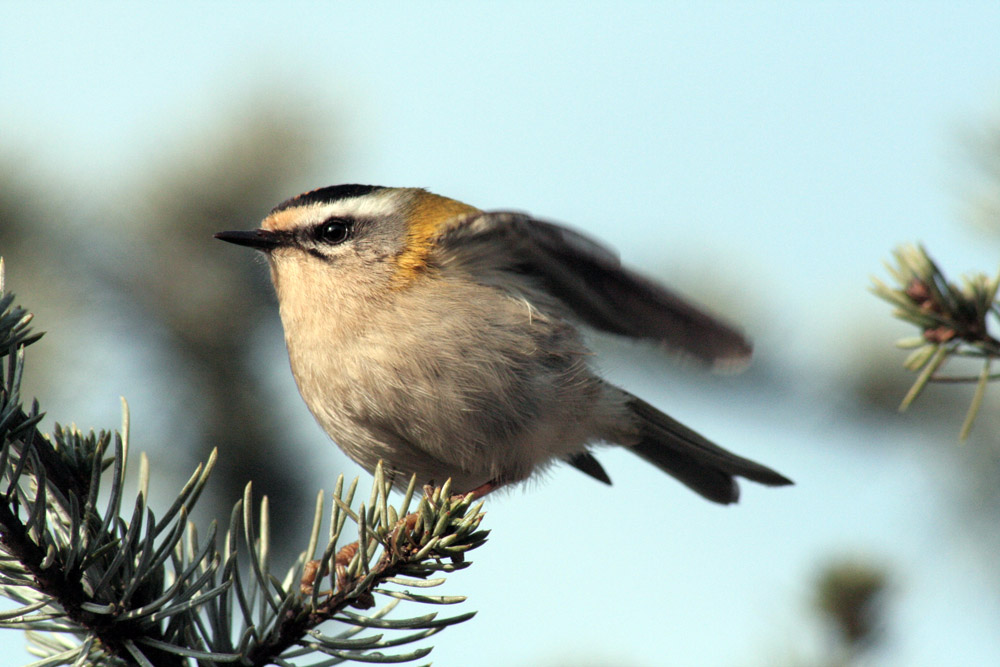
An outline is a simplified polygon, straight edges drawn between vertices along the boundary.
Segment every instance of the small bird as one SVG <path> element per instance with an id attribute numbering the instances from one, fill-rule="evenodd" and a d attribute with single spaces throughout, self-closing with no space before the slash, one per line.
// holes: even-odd
<path id="1" fill-rule="evenodd" d="M 725 504 L 738 500 L 737 476 L 774 487 L 792 482 L 768 467 L 733 454 L 595 373 L 578 325 L 663 345 L 721 368 L 746 363 L 752 348 L 738 331 L 699 310 L 665 288 L 622 266 L 613 252 L 575 231 L 516 212 L 490 212 L 420 189 L 347 184 L 313 190 L 279 203 L 256 230 L 218 232 L 217 239 L 257 249 L 266 255 L 277 296 L 292 371 L 301 394 L 318 423 L 348 456 L 371 472 L 379 460 L 398 486 L 405 487 L 413 473 L 421 484 L 451 482 L 453 491 L 480 495 L 525 479 L 560 460 L 603 482 L 611 480 L 590 450 L 599 442 L 623 446 L 712 501 Z"/>

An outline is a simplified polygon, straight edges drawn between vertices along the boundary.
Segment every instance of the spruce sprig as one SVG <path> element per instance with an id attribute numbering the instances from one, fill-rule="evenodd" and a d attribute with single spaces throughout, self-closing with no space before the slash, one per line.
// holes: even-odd
<path id="1" fill-rule="evenodd" d="M 398 663 L 421 659 L 432 650 L 423 640 L 475 615 L 475 611 L 442 617 L 435 612 L 397 619 L 400 603 L 440 606 L 462 603 L 465 597 L 428 595 L 420 591 L 441 584 L 446 574 L 469 566 L 466 554 L 486 541 L 487 531 L 480 530 L 483 503 L 450 494 L 449 486 L 426 488 L 413 513 L 415 478 L 397 508 L 389 504 L 391 482 L 378 465 L 368 502 L 357 503 L 358 479 L 347 485 L 341 475 L 331 496 L 318 492 L 308 547 L 280 579 L 272 573 L 268 501 L 254 502 L 250 484 L 234 507 L 221 545 L 214 522 L 201 539 L 189 516 L 206 485 L 219 453 L 197 468 L 159 519 L 148 501 L 151 476 L 149 461 L 140 455 L 137 496 L 129 501 L 124 491 L 129 461 L 129 410 L 123 399 L 123 422 L 119 432 L 86 432 L 57 424 L 50 437 L 37 430 L 42 416 L 37 401 L 26 411 L 19 397 L 27 347 L 41 336 L 30 331 L 31 316 L 3 290 L 3 267 L 0 259 L 0 593 L 22 606 L 0 613 L 0 627 L 25 630 L 38 665 L 140 665 L 147 667 L 224 664 L 324 666 L 350 662 Z M 342 546 L 348 521 L 356 527 L 357 540 Z M 375 596 L 387 600 L 378 608 Z"/>
<path id="2" fill-rule="evenodd" d="M 900 410 L 906 410 L 926 387 L 929 382 L 976 382 L 976 389 L 960 432 L 961 440 L 967 439 L 983 401 L 988 383 L 1000 377 L 992 372 L 992 365 L 1000 356 L 1000 341 L 990 333 L 990 320 L 1000 317 L 1000 307 L 996 300 L 1000 274 L 993 277 L 980 273 L 964 276 L 959 284 L 951 283 L 922 246 L 906 245 L 894 251 L 895 264 L 886 265 L 896 284 L 892 288 L 874 277 L 872 290 L 876 295 L 895 306 L 893 315 L 918 327 L 921 335 L 897 341 L 897 347 L 912 350 L 903 365 L 917 374 L 916 380 L 902 400 Z M 974 376 L 944 375 L 940 372 L 949 360 L 956 357 L 974 358 L 982 361 L 981 371 Z"/>

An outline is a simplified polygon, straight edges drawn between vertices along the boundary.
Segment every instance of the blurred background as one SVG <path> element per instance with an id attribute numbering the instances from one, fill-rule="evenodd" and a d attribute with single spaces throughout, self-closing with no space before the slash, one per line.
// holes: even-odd
<path id="1" fill-rule="evenodd" d="M 726 378 L 677 364 L 647 348 L 599 338 L 599 366 L 611 378 L 731 449 L 774 467 L 797 481 L 792 489 L 745 488 L 738 507 L 714 507 L 623 451 L 600 456 L 615 484 L 606 488 L 566 466 L 487 502 L 491 540 L 444 592 L 468 595 L 477 618 L 433 638 L 438 665 L 1000 665 L 1000 449 L 997 396 L 989 396 L 968 444 L 956 440 L 972 387 L 933 387 L 905 415 L 895 410 L 910 382 L 892 341 L 911 332 L 866 290 L 897 243 L 922 241 L 948 273 L 997 270 L 1000 225 L 1000 4 L 978 3 L 229 3 L 0 2 L 0 245 L 10 285 L 47 335 L 29 351 L 25 394 L 39 397 L 48 420 L 109 429 L 120 423 L 120 394 L 131 403 L 133 449 L 148 452 L 154 466 L 153 504 L 170 502 L 185 476 L 217 446 L 221 459 L 198 522 L 226 516 L 248 480 L 270 497 L 288 564 L 303 545 L 316 489 L 331 489 L 338 472 L 370 480 L 328 441 L 296 394 L 263 261 L 210 238 L 216 230 L 253 228 L 274 204 L 303 190 L 343 182 L 425 187 L 483 208 L 515 208 L 572 225 L 618 248 L 625 260 L 745 327 L 756 342 L 755 362 L 745 374 Z M 10 664 L 29 661 L 19 632 L 0 633 Z"/>

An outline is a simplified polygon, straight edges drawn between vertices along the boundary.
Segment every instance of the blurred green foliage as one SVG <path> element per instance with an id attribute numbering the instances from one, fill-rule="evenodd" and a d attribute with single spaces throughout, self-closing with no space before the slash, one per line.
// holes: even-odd
<path id="1" fill-rule="evenodd" d="M 155 378 L 169 393 L 164 402 L 181 405 L 183 414 L 172 417 L 186 427 L 155 435 L 158 446 L 179 455 L 177 432 L 190 432 L 193 450 L 181 456 L 186 460 L 204 459 L 217 447 L 226 464 L 217 469 L 210 501 L 201 506 L 229 507 L 249 480 L 272 501 L 277 546 L 285 543 L 282 533 L 297 528 L 300 509 L 311 505 L 315 485 L 308 465 L 274 465 L 287 458 L 288 423 L 262 379 L 267 375 L 253 341 L 262 327 L 278 327 L 277 315 L 264 267 L 212 240 L 212 233 L 225 229 L 252 228 L 276 202 L 315 184 L 318 163 L 330 164 L 331 132 L 317 122 L 258 105 L 252 112 L 225 119 L 193 140 L 164 141 L 171 148 L 151 157 L 143 173 L 127 175 L 137 185 L 105 202 L 116 190 L 95 193 L 92 201 L 71 201 L 67 190 L 32 173 L 22 156 L 0 153 L 0 251 L 7 257 L 11 286 L 27 302 L 38 303 L 38 328 L 77 321 L 83 310 L 100 321 L 125 323 L 119 328 L 132 336 L 128 344 L 144 351 L 139 357 L 163 359 L 167 377 Z M 38 357 L 58 359 L 46 367 L 39 394 L 47 383 L 65 384 L 74 371 L 62 361 L 74 355 L 51 346 L 79 349 L 85 329 L 65 332 L 40 344 L 50 346 Z"/>

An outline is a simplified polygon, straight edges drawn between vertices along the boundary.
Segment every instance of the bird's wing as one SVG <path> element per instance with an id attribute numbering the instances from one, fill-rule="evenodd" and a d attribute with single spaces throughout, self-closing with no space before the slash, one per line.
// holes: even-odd
<path id="1" fill-rule="evenodd" d="M 738 330 L 714 318 L 662 286 L 622 266 L 615 253 L 587 236 L 559 225 L 535 219 L 523 214 L 508 212 L 486 212 L 458 218 L 442 229 L 437 240 L 440 261 L 463 266 L 477 276 L 512 272 L 525 276 L 561 302 L 583 322 L 599 330 L 630 337 L 655 341 L 721 368 L 731 368 L 743 365 L 751 355 L 751 345 Z"/>

